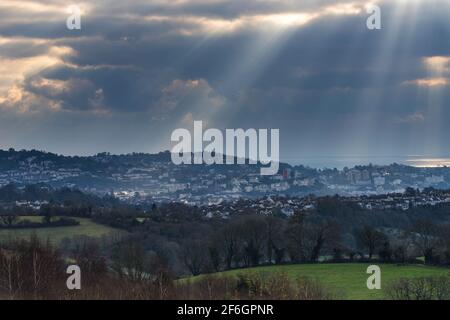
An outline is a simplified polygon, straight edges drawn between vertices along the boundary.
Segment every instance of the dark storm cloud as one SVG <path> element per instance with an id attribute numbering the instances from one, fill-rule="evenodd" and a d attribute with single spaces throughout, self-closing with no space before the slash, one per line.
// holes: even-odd
<path id="1" fill-rule="evenodd" d="M 86 27 L 81 34 L 84 38 L 71 40 L 66 38 L 59 43 L 75 50 L 76 54 L 65 58 L 66 61 L 79 66 L 109 65 L 114 66 L 130 66 L 136 69 L 117 69 L 103 68 L 85 72 L 66 68 L 65 73 L 73 72 L 75 77 L 85 78 L 103 89 L 112 98 L 107 100 L 114 108 L 127 100 L 139 105 L 137 95 L 144 93 L 144 100 L 148 101 L 153 95 L 145 96 L 149 86 L 162 88 L 177 76 L 187 79 L 205 78 L 220 87 L 220 78 L 240 56 L 242 48 L 251 36 L 244 31 L 216 38 L 203 45 L 192 54 L 187 54 L 202 36 L 183 37 L 177 34 L 167 35 L 170 30 L 187 27 L 189 23 L 176 22 L 148 23 L 132 19 L 112 19 L 104 14 L 87 18 Z M 270 87 L 275 85 L 285 87 L 296 87 L 305 90 L 325 90 L 335 88 L 350 88 L 355 89 L 370 85 L 371 75 L 377 72 L 383 72 L 383 66 L 372 66 L 371 61 L 382 48 L 389 31 L 380 36 L 371 36 L 364 27 L 364 17 L 352 17 L 324 18 L 295 32 L 263 70 L 270 77 L 259 77 L 253 85 Z M 225 1 L 214 5 L 206 2 L 180 4 L 171 6 L 159 4 L 144 6 L 149 8 L 150 14 L 206 14 L 205 10 L 215 12 L 215 16 L 228 17 L 233 8 L 241 14 L 250 13 L 278 12 L 298 7 L 292 2 L 288 1 L 283 5 L 277 5 L 275 11 L 273 3 L 264 3 L 252 2 L 248 5 Z M 392 77 L 387 77 L 388 86 L 419 75 L 421 66 L 411 59 L 436 53 L 436 47 L 440 48 L 439 52 L 448 51 L 448 44 L 443 44 L 430 28 L 430 21 L 424 21 L 417 29 L 413 44 L 408 50 L 408 55 L 401 58 L 411 60 L 408 70 L 403 74 L 394 71 Z M 51 36 L 51 30 L 62 30 L 52 36 L 61 38 L 69 33 L 52 23 L 40 28 L 30 24 L 27 29 L 14 25 L 2 29 L 8 36 L 8 30 L 14 30 L 18 34 L 34 37 L 41 33 L 47 37 Z M 5 48 L 6 54 L 31 54 L 32 50 L 27 52 L 22 42 L 22 47 Z M 110 7 L 99 7 L 97 11 L 117 9 L 121 5 L 113 3 Z M 318 6 L 317 2 L 310 2 L 302 6 L 312 10 Z M 136 7 L 130 7 L 132 12 L 146 14 L 145 10 L 135 10 L 141 6 L 136 1 Z M 392 50 L 392 56 L 401 54 L 395 46 Z M 323 34 L 332 33 L 332 37 L 324 40 Z M 38 46 L 34 50 L 45 50 L 45 46 Z M 356 39 L 360 41 L 359 46 L 353 47 Z M 332 3 L 332 1 L 322 1 L 320 5 Z M 46 71 L 46 76 L 52 78 L 51 72 Z M 119 92 L 125 93 L 120 96 L 115 93 Z M 369 70 L 375 67 L 378 71 Z"/>
<path id="2" fill-rule="evenodd" d="M 159 84 L 153 83 L 151 78 L 140 70 L 138 70 L 130 66 L 103 66 L 80 68 L 74 68 L 66 66 L 59 66 L 61 67 L 50 68 L 31 78 L 26 80 L 25 89 L 37 95 L 43 95 L 50 99 L 55 99 L 63 103 L 62 108 L 74 109 L 89 111 L 94 106 L 114 112 L 132 112 L 147 111 L 152 104 L 159 96 L 160 89 Z M 56 88 L 58 83 L 64 86 L 63 90 L 53 89 L 52 81 L 54 81 Z M 49 86 L 42 85 L 40 79 L 50 80 Z"/>
<path id="3" fill-rule="evenodd" d="M 14 58 L 18 58 L 31 57 L 48 53 L 49 47 L 47 44 L 37 43 L 34 44 L 29 41 L 24 40 L 15 41 L 10 43 L 0 44 L 0 56 L 5 57 Z"/>

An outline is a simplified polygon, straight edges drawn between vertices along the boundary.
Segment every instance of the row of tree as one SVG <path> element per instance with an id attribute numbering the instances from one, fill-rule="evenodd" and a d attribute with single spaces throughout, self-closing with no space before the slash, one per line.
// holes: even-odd
<path id="1" fill-rule="evenodd" d="M 250 216 L 232 221 L 209 236 L 201 239 L 193 239 L 185 242 L 180 249 L 180 258 L 189 272 L 194 275 L 206 272 L 226 270 L 230 269 L 272 264 L 365 261 L 377 260 L 388 263 L 397 263 L 418 262 L 417 258 L 424 257 L 425 264 L 443 264 L 450 265 L 450 226 L 439 226 L 427 220 L 416 221 L 408 230 L 387 233 L 380 229 L 365 225 L 354 230 L 353 239 L 355 245 L 349 245 L 345 238 L 338 223 L 334 220 L 320 219 L 303 214 L 297 213 L 288 220 L 271 216 Z"/>

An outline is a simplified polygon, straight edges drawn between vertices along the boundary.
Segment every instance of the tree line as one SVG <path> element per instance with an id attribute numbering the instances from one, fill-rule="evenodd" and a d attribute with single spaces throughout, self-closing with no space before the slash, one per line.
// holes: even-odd
<path id="1" fill-rule="evenodd" d="M 264 265 L 330 262 L 338 263 L 343 262 L 360 262 L 377 261 L 387 263 L 414 263 L 421 262 L 421 256 L 425 264 L 434 265 L 450 265 L 450 225 L 440 226 L 428 220 L 418 220 L 408 229 L 392 234 L 385 232 L 381 229 L 366 225 L 354 229 L 353 238 L 354 245 L 350 245 L 344 238 L 340 225 L 336 221 L 327 219 L 319 219 L 298 212 L 289 219 L 283 219 L 271 216 L 251 216 L 238 219 L 227 224 L 206 238 L 200 239 L 194 239 L 184 242 L 180 248 L 180 257 L 186 268 L 191 274 L 196 275 L 207 272 L 214 272 L 238 268 L 254 267 Z"/>

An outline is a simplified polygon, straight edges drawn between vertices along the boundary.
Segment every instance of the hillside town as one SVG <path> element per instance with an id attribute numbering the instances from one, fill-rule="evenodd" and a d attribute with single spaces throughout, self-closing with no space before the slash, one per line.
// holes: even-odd
<path id="1" fill-rule="evenodd" d="M 289 217 L 298 211 L 306 214 L 314 212 L 317 207 L 317 202 L 323 198 L 314 196 L 298 197 L 286 197 L 268 196 L 257 199 L 251 200 L 238 200 L 213 204 L 204 205 L 200 207 L 204 215 L 208 218 L 220 217 L 226 219 L 231 215 L 247 214 L 278 215 Z M 338 197 L 337 200 L 344 201 L 351 204 L 355 204 L 358 208 L 366 210 L 397 210 L 406 211 L 417 207 L 436 206 L 442 204 L 450 204 L 450 191 L 439 191 L 434 189 L 430 189 L 423 192 L 418 192 L 412 189 L 408 189 L 405 193 L 400 193 L 372 196 L 364 196 Z"/>
<path id="2" fill-rule="evenodd" d="M 55 187 L 75 187 L 83 191 L 100 195 L 111 194 L 124 201 L 136 204 L 148 202 L 168 202 L 175 201 L 191 205 L 212 205 L 244 199 L 253 199 L 271 196 L 305 197 L 312 194 L 319 196 L 336 194 L 349 197 L 369 209 L 386 206 L 389 200 L 358 201 L 371 196 L 402 193 L 408 188 L 423 190 L 430 187 L 443 190 L 450 188 L 450 168 L 419 168 L 396 164 L 385 166 L 370 165 L 342 169 L 315 169 L 307 167 L 281 164 L 279 173 L 272 176 L 260 176 L 258 166 L 248 165 L 174 165 L 170 160 L 170 154 L 166 152 L 155 155 L 135 154 L 117 156 L 104 153 L 89 157 L 67 157 L 36 151 L 9 151 L 0 151 L 0 186 L 11 184 L 22 186 L 33 184 L 44 184 Z M 409 199 L 403 203 L 394 205 L 405 207 L 418 203 L 437 203 L 443 199 Z"/>

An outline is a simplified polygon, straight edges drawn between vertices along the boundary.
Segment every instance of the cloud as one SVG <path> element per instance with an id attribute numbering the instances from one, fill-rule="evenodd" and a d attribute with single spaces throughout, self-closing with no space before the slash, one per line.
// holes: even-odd
<path id="1" fill-rule="evenodd" d="M 445 67 L 447 67 L 450 63 L 450 56 L 433 56 L 431 57 L 425 57 L 424 60 L 425 64 L 431 68 L 435 69 L 440 70 Z"/>
<path id="2" fill-rule="evenodd" d="M 399 118 L 395 121 L 395 123 L 402 124 L 413 124 L 422 123 L 425 121 L 425 117 L 422 113 L 418 112 L 410 114 L 409 114 L 403 117 Z"/>
<path id="3" fill-rule="evenodd" d="M 334 15 L 357 15 L 361 13 L 364 7 L 362 4 L 352 2 L 324 7 L 311 12 L 291 11 L 275 13 L 253 14 L 243 15 L 229 18 L 225 17 L 177 16 L 165 16 L 155 15 L 145 16 L 144 20 L 151 23 L 165 23 L 178 25 L 176 32 L 182 35 L 190 36 L 206 34 L 207 35 L 218 35 L 237 32 L 250 29 L 259 30 L 266 28 L 266 30 L 274 29 L 295 28 L 301 27 L 317 19 Z"/>
<path id="4" fill-rule="evenodd" d="M 26 87 L 27 91 L 39 96 L 44 97 L 50 101 L 54 101 L 52 103 L 58 107 L 53 110 L 59 110 L 63 109 L 68 110 L 87 110 L 96 112 L 100 112 L 102 108 L 103 95 L 103 91 L 101 88 L 97 88 L 94 83 L 86 79 L 81 79 L 73 78 L 66 80 L 49 79 L 37 77 L 29 79 Z"/>
<path id="5" fill-rule="evenodd" d="M 435 88 L 448 86 L 450 82 L 448 78 L 440 77 L 436 77 L 438 78 L 426 78 L 411 80 L 405 81 L 404 84 L 408 85 L 412 85 L 416 86 L 421 87 Z"/>
<path id="6" fill-rule="evenodd" d="M 15 114 L 21 115 L 26 114 L 34 114 L 39 113 L 43 111 L 57 111 L 61 109 L 59 103 L 56 101 L 51 100 L 39 95 L 37 95 L 27 91 L 22 87 L 16 86 L 12 86 L 4 95 L 0 96 L 0 108 L 2 112 L 11 112 Z"/>
<path id="7" fill-rule="evenodd" d="M 28 114 L 41 114 L 73 128 L 81 127 L 104 128 L 96 134 L 132 137 L 167 135 L 172 127 L 195 120 L 202 120 L 215 127 L 243 127 L 280 128 L 284 146 L 292 152 L 344 152 L 346 141 L 356 141 L 366 148 L 377 148 L 377 136 L 384 135 L 391 143 L 378 148 L 407 148 L 399 141 L 416 137 L 417 145 L 426 144 L 428 138 L 405 131 L 414 126 L 394 126 L 392 119 L 398 119 L 397 123 L 426 123 L 419 115 L 426 114 L 421 106 L 431 105 L 425 88 L 446 89 L 449 79 L 450 43 L 441 40 L 450 37 L 450 25 L 447 15 L 450 3 L 443 1 L 439 11 L 422 1 L 381 1 L 383 30 L 369 31 L 366 27 L 365 1 L 307 0 L 303 1 L 215 0 L 150 1 L 138 0 L 127 1 L 107 0 L 80 3 L 85 9 L 82 19 L 82 30 L 72 32 L 65 28 L 67 2 L 55 0 L 25 1 L 4 0 L 0 4 L 0 105 L 2 112 L 17 113 L 17 119 L 28 119 Z M 58 137 L 62 129 L 43 117 L 28 125 L 38 132 L 50 127 Z M 437 107 L 440 119 L 450 119 L 449 111 Z M 450 94 L 447 90 L 439 90 L 439 100 L 448 101 Z M 92 137 L 92 145 L 101 138 Z M 441 131 L 450 134 L 445 126 Z M 416 8 L 420 16 L 412 14 Z M 30 139 L 38 139 L 38 133 Z"/>
<path id="8" fill-rule="evenodd" d="M 31 77 L 46 69 L 63 63 L 63 59 L 73 54 L 73 50 L 69 47 L 65 46 L 57 46 L 51 41 L 39 39 L 11 38 L 0 38 L 0 103 L 8 100 L 11 104 L 11 100 L 7 97 L 11 90 L 18 91 L 17 87 L 21 87 L 27 78 Z M 28 109 L 26 106 L 18 109 L 24 110 Z M 15 102 L 20 103 L 20 100 Z"/>
<path id="9" fill-rule="evenodd" d="M 224 98 L 217 94 L 205 79 L 185 80 L 176 79 L 171 82 L 171 84 L 164 88 L 163 91 L 164 96 L 161 101 L 162 107 L 173 110 L 183 105 L 191 103 L 195 103 L 199 101 L 205 101 L 212 108 L 218 108 L 224 105 Z"/>
<path id="10" fill-rule="evenodd" d="M 193 79 L 185 80 L 175 79 L 168 85 L 162 89 L 162 98 L 158 101 L 156 109 L 152 109 L 153 118 L 159 120 L 178 119 L 183 124 L 189 123 L 195 120 L 201 120 L 207 122 L 212 122 L 218 113 L 222 112 L 222 108 L 226 105 L 227 100 L 211 87 L 209 83 L 204 79 Z"/>

